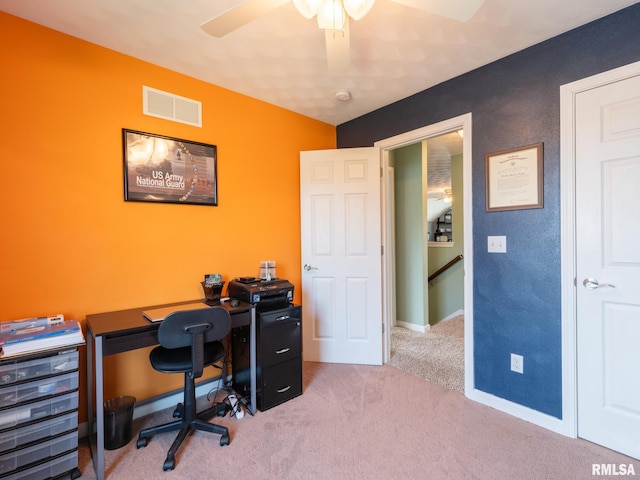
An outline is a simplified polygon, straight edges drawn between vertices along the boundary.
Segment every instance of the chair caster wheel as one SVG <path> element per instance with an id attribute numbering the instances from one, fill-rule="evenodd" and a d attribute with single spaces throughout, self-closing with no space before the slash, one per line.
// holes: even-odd
<path id="1" fill-rule="evenodd" d="M 175 459 L 171 458 L 172 459 L 167 458 L 164 463 L 163 466 L 163 471 L 173 470 L 175 467 Z"/>
<path id="2" fill-rule="evenodd" d="M 230 441 L 230 438 L 228 434 L 225 434 L 221 436 L 220 441 L 220 445 L 222 446 L 229 445 Z"/>
<path id="3" fill-rule="evenodd" d="M 148 439 L 147 437 L 138 438 L 138 439 L 136 443 L 136 448 L 138 449 L 144 447 L 146 447 L 148 443 Z"/>

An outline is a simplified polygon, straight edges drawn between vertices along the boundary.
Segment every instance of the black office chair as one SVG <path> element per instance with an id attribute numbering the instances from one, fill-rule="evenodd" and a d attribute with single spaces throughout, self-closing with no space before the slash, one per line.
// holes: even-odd
<path id="1" fill-rule="evenodd" d="M 184 373 L 184 403 L 178 406 L 173 415 L 182 418 L 169 423 L 141 430 L 136 445 L 138 449 L 147 445 L 149 436 L 159 433 L 180 430 L 169 450 L 162 470 L 172 470 L 175 466 L 175 454 L 191 431 L 200 430 L 220 434 L 220 446 L 228 445 L 230 441 L 228 429 L 222 426 L 209 423 L 205 420 L 216 414 L 226 414 L 225 405 L 215 406 L 199 413 L 196 412 L 195 379 L 201 377 L 205 367 L 222 361 L 222 370 L 224 378 L 225 347 L 220 340 L 226 337 L 231 327 L 230 313 L 223 307 L 218 306 L 193 310 L 177 311 L 167 315 L 159 327 L 158 338 L 160 345 L 150 352 L 150 362 L 155 370 L 165 373 Z"/>

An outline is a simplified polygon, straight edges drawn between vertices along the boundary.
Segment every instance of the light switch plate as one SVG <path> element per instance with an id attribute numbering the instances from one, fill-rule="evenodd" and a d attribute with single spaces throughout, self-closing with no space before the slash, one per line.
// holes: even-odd
<path id="1" fill-rule="evenodd" d="M 488 236 L 488 253 L 507 253 L 506 242 L 506 236 Z"/>

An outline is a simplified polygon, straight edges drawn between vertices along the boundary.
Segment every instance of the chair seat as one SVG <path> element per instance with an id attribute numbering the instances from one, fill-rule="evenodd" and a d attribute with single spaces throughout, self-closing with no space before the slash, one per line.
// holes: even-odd
<path id="1" fill-rule="evenodd" d="M 191 347 L 186 347 L 170 349 L 159 346 L 151 351 L 149 356 L 152 367 L 156 370 L 165 373 L 173 373 L 188 372 L 193 368 L 191 352 Z M 223 344 L 218 341 L 214 341 L 205 344 L 203 353 L 204 357 L 203 365 L 210 365 L 223 359 L 225 355 L 225 350 Z"/>

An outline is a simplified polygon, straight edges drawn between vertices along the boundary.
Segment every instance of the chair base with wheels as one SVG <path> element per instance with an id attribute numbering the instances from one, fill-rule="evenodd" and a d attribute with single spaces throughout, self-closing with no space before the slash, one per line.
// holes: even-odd
<path id="1" fill-rule="evenodd" d="M 199 413 L 196 412 L 195 379 L 201 376 L 203 367 L 224 361 L 225 349 L 219 339 L 227 335 L 231 324 L 228 312 L 222 306 L 195 310 L 174 312 L 165 318 L 159 329 L 158 336 L 161 345 L 153 349 L 150 354 L 150 362 L 155 370 L 165 373 L 184 373 L 184 401 L 176 407 L 173 416 L 180 419 L 165 424 L 144 429 L 139 434 L 136 447 L 141 448 L 147 445 L 150 437 L 157 434 L 173 431 L 179 431 L 167 454 L 163 467 L 165 471 L 174 469 L 176 462 L 175 457 L 184 440 L 192 431 L 199 430 L 220 435 L 220 445 L 224 446 L 230 444 L 230 436 L 226 427 L 206 422 L 213 415 L 225 416 L 227 406 L 223 404 L 215 405 Z M 184 338 L 179 341 L 174 339 L 181 336 Z M 189 346 L 184 346 L 187 341 Z"/>

